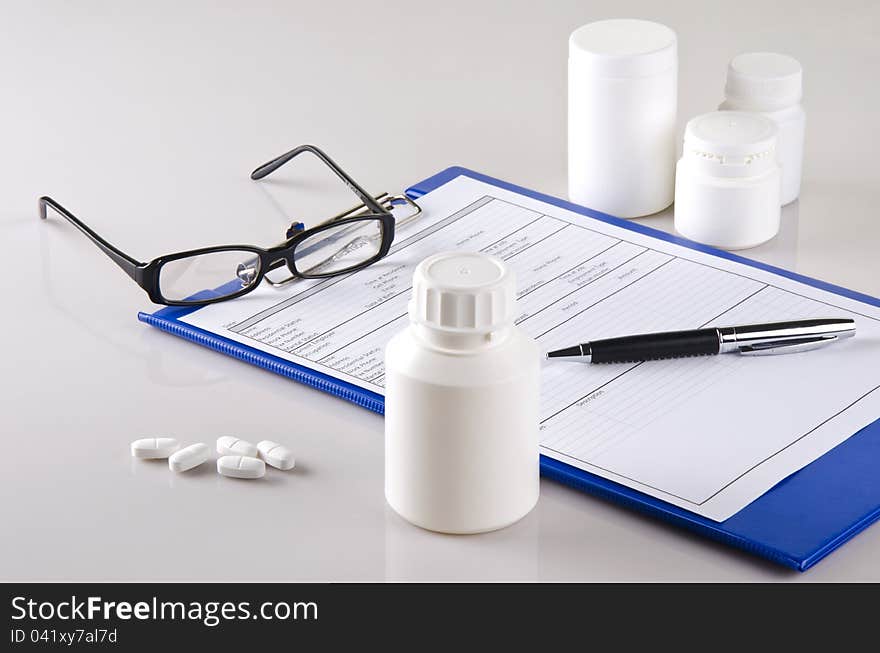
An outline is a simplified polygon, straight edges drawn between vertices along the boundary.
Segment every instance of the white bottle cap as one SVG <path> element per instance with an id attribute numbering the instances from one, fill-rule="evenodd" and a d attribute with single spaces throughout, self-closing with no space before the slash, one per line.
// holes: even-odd
<path id="1" fill-rule="evenodd" d="M 572 32 L 569 42 L 569 59 L 590 67 L 597 74 L 612 77 L 640 77 L 659 73 L 677 66 L 676 33 L 667 26 L 649 21 L 633 19 L 610 19 L 587 24 Z"/>
<path id="2" fill-rule="evenodd" d="M 729 63 L 725 91 L 727 99 L 737 103 L 741 107 L 759 111 L 772 111 L 799 103 L 802 97 L 802 69 L 800 63 L 792 57 L 776 53 L 759 52 L 736 55 Z"/>
<path id="3" fill-rule="evenodd" d="M 511 324 L 516 299 L 514 273 L 500 259 L 480 253 L 445 252 L 430 256 L 419 264 L 414 273 L 412 298 L 409 305 L 409 313 L 412 321 L 430 328 L 459 333 L 490 333 Z"/>
<path id="4" fill-rule="evenodd" d="M 745 177 L 758 175 L 776 166 L 775 151 L 778 128 L 771 120 L 759 114 L 735 111 L 718 111 L 697 116 L 688 122 L 685 130 L 683 156 L 693 159 L 700 170 L 717 177 Z"/>

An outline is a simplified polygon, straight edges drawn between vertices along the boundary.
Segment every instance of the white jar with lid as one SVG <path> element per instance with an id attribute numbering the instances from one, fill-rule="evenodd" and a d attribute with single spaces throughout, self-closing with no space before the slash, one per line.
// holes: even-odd
<path id="1" fill-rule="evenodd" d="M 538 421 L 540 353 L 536 342 L 514 327 L 515 282 L 513 273 L 500 259 L 477 253 L 448 252 L 432 256 L 419 263 L 414 275 L 412 298 L 409 307 L 410 325 L 388 343 L 385 356 L 385 496 L 391 507 L 408 521 L 427 529 L 451 533 L 476 533 L 502 528 L 524 517 L 538 501 L 539 487 Z"/>
<path id="2" fill-rule="evenodd" d="M 781 204 L 786 205 L 799 197 L 801 183 L 806 115 L 802 103 L 802 69 L 800 63 L 790 56 L 774 53 L 759 52 L 741 54 L 733 58 L 729 64 L 725 89 L 725 99 L 718 109 L 758 112 L 771 119 L 778 127 L 777 157 L 782 171 Z"/>
<path id="3" fill-rule="evenodd" d="M 775 152 L 778 129 L 771 120 L 759 114 L 747 112 L 719 111 L 702 115 L 690 120 L 686 126 L 682 156 L 676 167 L 674 228 L 684 236 L 698 242 L 726 249 L 741 249 L 755 246 L 772 238 L 779 231 L 781 175 Z"/>
<path id="4" fill-rule="evenodd" d="M 587 24 L 574 31 L 569 39 L 568 88 L 568 189 L 571 201 L 620 217 L 633 218 L 655 213 L 668 207 L 673 201 L 676 148 L 675 136 L 677 101 L 677 37 L 672 29 L 654 22 L 631 19 L 612 19 Z"/>

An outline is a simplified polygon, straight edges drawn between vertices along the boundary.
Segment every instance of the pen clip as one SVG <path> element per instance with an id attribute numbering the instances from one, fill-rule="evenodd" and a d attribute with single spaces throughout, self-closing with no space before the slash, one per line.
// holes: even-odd
<path id="1" fill-rule="evenodd" d="M 758 343 L 741 346 L 738 351 L 742 355 L 755 356 L 794 353 L 816 349 L 833 343 L 841 339 L 836 335 L 825 335 L 820 336 L 792 339 L 785 341 Z"/>

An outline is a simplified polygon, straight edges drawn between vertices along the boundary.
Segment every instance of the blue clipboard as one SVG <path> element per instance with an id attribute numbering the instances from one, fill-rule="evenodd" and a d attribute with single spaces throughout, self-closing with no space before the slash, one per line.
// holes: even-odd
<path id="1" fill-rule="evenodd" d="M 613 501 L 796 570 L 803 572 L 880 518 L 880 424 L 878 419 L 818 459 L 782 481 L 738 513 L 721 523 L 707 519 L 635 490 L 542 455 L 541 460 L 542 475 L 596 496 Z M 384 401 L 381 395 L 179 321 L 180 317 L 199 309 L 190 307 L 168 307 L 151 314 L 139 312 L 139 320 L 168 332 L 352 402 L 380 414 L 384 412 Z M 880 306 L 880 300 L 872 297 L 706 246 L 642 225 L 614 217 L 459 167 L 451 167 L 414 185 L 406 191 L 411 198 L 416 198 L 462 175 L 581 214 L 589 218 L 751 266 L 874 306 Z"/>

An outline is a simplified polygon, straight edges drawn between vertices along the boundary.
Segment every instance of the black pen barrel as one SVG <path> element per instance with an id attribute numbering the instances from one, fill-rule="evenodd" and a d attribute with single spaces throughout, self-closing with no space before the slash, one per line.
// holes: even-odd
<path id="1" fill-rule="evenodd" d="M 720 350 L 720 340 L 718 331 L 714 328 L 627 336 L 591 341 L 589 344 L 591 352 L 591 363 L 617 363 L 718 354 Z"/>

